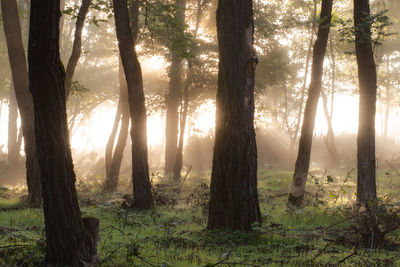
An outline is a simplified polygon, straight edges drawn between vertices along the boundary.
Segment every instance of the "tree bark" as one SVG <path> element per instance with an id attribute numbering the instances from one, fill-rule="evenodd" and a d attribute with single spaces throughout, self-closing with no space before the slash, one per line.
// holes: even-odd
<path id="1" fill-rule="evenodd" d="M 299 149 L 294 172 L 293 179 L 289 195 L 288 201 L 295 206 L 301 206 L 304 198 L 305 187 L 309 168 L 313 133 L 318 102 L 322 86 L 323 65 L 329 33 L 332 10 L 332 0 L 323 0 L 322 2 L 320 20 L 317 37 L 316 41 L 313 48 L 313 57 L 311 79 L 306 105 L 304 113 L 300 140 L 299 145 Z"/>
<path id="2" fill-rule="evenodd" d="M 369 0 L 354 0 L 354 20 L 356 31 L 355 35 L 356 45 L 356 53 L 358 70 L 360 102 L 359 107 L 359 126 L 357 140 L 357 166 L 358 170 L 357 181 L 357 199 L 360 204 L 365 204 L 376 199 L 377 195 L 376 190 L 376 175 L 375 170 L 376 166 L 375 155 L 375 121 L 376 105 L 377 83 L 377 77 L 371 41 L 371 29 L 369 24 L 365 22 L 370 15 L 370 11 Z"/>
<path id="3" fill-rule="evenodd" d="M 244 1 L 219 0 L 217 12 L 217 29 L 219 49 L 219 68 L 218 81 L 215 141 L 212 172 L 211 177 L 209 215 L 207 228 L 212 229 L 228 228 L 249 230 L 254 222 L 260 223 L 261 219 L 258 199 L 257 184 L 257 152 L 254 125 L 254 92 L 255 70 L 258 60 L 253 45 L 254 26 L 253 21 L 253 1 Z"/>
<path id="4" fill-rule="evenodd" d="M 166 97 L 166 105 L 167 109 L 166 120 L 166 132 L 165 155 L 165 175 L 167 176 L 173 173 L 177 153 L 179 126 L 179 115 L 178 108 L 180 103 L 182 87 L 182 59 L 179 54 L 174 48 L 170 48 L 171 60 L 171 64 L 169 72 L 169 91 Z M 185 21 L 185 12 L 186 0 L 176 0 L 177 11 L 176 14 L 177 23 L 180 25 L 184 25 Z"/>
<path id="5" fill-rule="evenodd" d="M 82 32 L 86 16 L 88 12 L 91 0 L 83 0 L 79 10 L 76 22 L 75 35 L 71 55 L 68 62 L 66 70 L 65 83 L 65 87 L 66 97 L 67 101 L 70 94 L 73 78 L 74 72 L 80 57 L 82 48 Z"/>
<path id="6" fill-rule="evenodd" d="M 96 248 L 98 225 L 98 220 L 94 218 L 82 220 L 75 187 L 76 178 L 74 173 L 68 134 L 64 85 L 65 74 L 60 60 L 59 49 L 59 35 L 60 1 L 51 1 L 31 0 L 31 10 L 28 55 L 29 69 L 29 87 L 33 97 L 35 120 L 35 128 L 38 159 L 41 171 L 41 182 L 46 238 L 46 264 L 56 266 L 75 266 L 98 265 Z"/>
<path id="7" fill-rule="evenodd" d="M 34 123 L 34 113 L 33 100 L 29 88 L 28 69 L 23 44 L 21 29 L 19 20 L 18 9 L 16 0 L 1 0 L 1 5 L 3 17 L 3 23 L 6 39 L 10 63 L 13 79 L 13 83 L 15 87 L 15 96 L 11 97 L 11 101 L 17 100 L 21 118 L 21 126 L 25 143 L 26 167 L 26 178 L 28 189 L 28 200 L 30 204 L 35 205 L 41 202 L 40 189 L 40 170 L 37 157 Z M 15 136 L 11 136 L 12 141 L 15 142 Z M 19 150 L 15 152 L 19 155 Z"/>
<path id="8" fill-rule="evenodd" d="M 132 163 L 133 194 L 134 200 L 132 207 L 139 209 L 148 209 L 153 207 L 153 201 L 149 176 L 147 141 L 147 120 L 141 68 L 136 52 L 129 20 L 129 15 L 126 0 L 113 0 L 117 36 L 120 54 L 127 83 L 128 91 L 129 108 L 131 117 Z"/>

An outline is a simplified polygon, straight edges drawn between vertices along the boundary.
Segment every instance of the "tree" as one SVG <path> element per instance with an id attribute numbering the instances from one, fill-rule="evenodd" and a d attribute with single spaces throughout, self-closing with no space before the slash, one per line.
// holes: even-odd
<path id="1" fill-rule="evenodd" d="M 105 191 L 112 192 L 116 190 L 118 185 L 118 179 L 124 151 L 128 134 L 129 126 L 131 118 L 129 109 L 127 84 L 121 59 L 119 56 L 119 78 L 120 90 L 117 111 L 112 131 L 109 138 L 106 148 L 105 156 L 106 178 L 105 187 Z M 133 1 L 130 6 L 129 10 L 130 14 L 132 32 L 134 44 L 136 44 L 139 30 L 139 25 L 138 21 L 139 13 L 139 1 Z M 119 124 L 120 126 L 117 142 L 114 150 L 114 144 Z"/>
<path id="2" fill-rule="evenodd" d="M 37 157 L 34 123 L 34 111 L 32 95 L 29 90 L 29 84 L 27 64 L 23 44 L 21 29 L 19 20 L 18 9 L 16 0 L 2 0 L 1 5 L 3 17 L 3 24 L 6 37 L 8 51 L 13 80 L 13 87 L 15 90 L 11 89 L 10 105 L 16 98 L 20 113 L 22 130 L 25 142 L 26 168 L 26 177 L 28 188 L 28 200 L 30 204 L 36 204 L 40 202 L 40 170 Z M 16 143 L 16 136 L 9 135 L 9 140 Z M 15 145 L 18 149 L 13 152 L 19 155 L 19 146 Z M 14 154 L 10 150 L 9 153 Z"/>
<path id="3" fill-rule="evenodd" d="M 119 49 L 128 89 L 128 96 L 131 119 L 132 161 L 132 170 L 133 192 L 134 202 L 132 203 L 133 207 L 140 209 L 148 209 L 153 207 L 153 201 L 149 176 L 147 141 L 147 122 L 146 111 L 141 68 L 136 52 L 129 19 L 129 14 L 126 0 L 113 0 L 117 36 Z"/>
<path id="4" fill-rule="evenodd" d="M 219 0 L 217 12 L 217 27 L 219 50 L 219 65 L 217 101 L 215 142 L 213 160 L 208 225 L 209 229 L 227 228 L 236 229 L 250 229 L 253 222 L 261 222 L 257 188 L 257 153 L 254 126 L 254 92 L 255 70 L 258 60 L 253 47 L 253 1 L 241 1 Z"/>
<path id="5" fill-rule="evenodd" d="M 173 173 L 174 171 L 174 179 L 178 179 L 180 178 L 183 165 L 183 154 L 184 138 L 189 105 L 189 91 L 190 87 L 193 82 L 193 75 L 194 77 L 193 68 L 193 63 L 194 57 L 187 60 L 188 64 L 188 68 L 185 82 L 183 88 L 183 100 L 180 105 L 181 107 L 180 117 L 179 124 L 179 135 L 178 142 L 177 151 L 175 159 Z M 197 5 L 195 26 L 194 33 L 193 32 L 194 37 L 193 39 L 195 40 L 197 36 L 203 12 L 203 7 L 207 4 L 207 0 L 197 0 Z M 191 45 L 193 46 L 192 51 L 194 52 L 196 44 L 194 43 Z"/>
<path id="6" fill-rule="evenodd" d="M 375 158 L 375 117 L 376 109 L 377 79 L 376 68 L 374 60 L 371 38 L 370 9 L 369 0 L 354 0 L 354 14 L 355 36 L 355 43 L 358 72 L 360 101 L 359 106 L 359 126 L 357 140 L 357 166 L 358 170 L 357 179 L 357 199 L 360 204 L 365 204 L 376 199 L 377 195 L 376 190 L 376 178 L 375 169 L 376 165 Z"/>
<path id="7" fill-rule="evenodd" d="M 91 0 L 83 0 L 79 10 L 77 18 L 75 30 L 75 35 L 72 50 L 66 69 L 65 84 L 66 99 L 68 99 L 70 92 L 72 83 L 73 75 L 81 54 L 82 40 L 82 32 L 86 16 L 88 12 Z"/>
<path id="8" fill-rule="evenodd" d="M 130 120 L 130 116 L 128 98 L 128 92 L 127 85 L 121 60 L 119 57 L 119 74 L 120 90 L 117 111 L 112 131 L 108 140 L 106 148 L 105 157 L 106 179 L 105 186 L 104 190 L 108 192 L 113 192 L 117 189 L 118 183 L 118 179 L 124 151 L 128 135 L 129 126 Z M 117 142 L 114 150 L 114 144 L 118 128 L 120 128 L 118 136 Z"/>
<path id="9" fill-rule="evenodd" d="M 311 79 L 306 105 L 304 113 L 300 140 L 298 154 L 295 166 L 295 169 L 288 199 L 290 203 L 296 206 L 301 206 L 304 198 L 305 186 L 307 178 L 309 167 L 313 134 L 316 112 L 322 86 L 323 65 L 329 33 L 332 10 L 332 0 L 323 0 L 321 8 L 320 21 L 318 29 L 317 38 L 313 48 L 313 57 Z"/>
<path id="10" fill-rule="evenodd" d="M 171 64 L 169 72 L 169 79 L 170 77 L 168 94 L 166 97 L 167 114 L 166 115 L 166 128 L 165 163 L 165 175 L 173 174 L 176 157 L 178 150 L 179 117 L 178 108 L 180 103 L 182 87 L 182 58 L 178 50 L 180 49 L 179 39 L 174 41 L 170 48 Z M 186 0 L 176 0 L 176 22 L 177 26 L 176 29 L 183 32 L 185 21 L 185 14 Z"/>
<path id="11" fill-rule="evenodd" d="M 66 113 L 65 93 L 64 86 L 65 73 L 60 60 L 59 49 L 59 35 L 60 1 L 49 1 L 31 0 L 31 7 L 28 52 L 29 74 L 29 88 L 33 97 L 34 107 L 37 154 L 41 172 L 41 183 L 46 236 L 46 261 L 47 265 L 64 266 L 83 266 L 87 264 L 96 265 L 97 257 L 97 248 L 98 220 L 94 218 L 81 218 L 75 186 L 75 176 L 69 142 Z"/>

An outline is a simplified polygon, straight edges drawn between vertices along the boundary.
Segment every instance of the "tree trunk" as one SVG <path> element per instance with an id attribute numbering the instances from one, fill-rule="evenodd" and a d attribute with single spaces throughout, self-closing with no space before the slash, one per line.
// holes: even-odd
<path id="1" fill-rule="evenodd" d="M 388 137 L 389 118 L 391 105 L 391 94 L 389 85 L 386 85 L 385 96 L 385 116 L 384 121 L 383 136 L 386 141 Z M 390 63 L 389 56 L 387 56 L 387 73 L 391 72 L 390 71 Z"/>
<path id="2" fill-rule="evenodd" d="M 113 0 L 117 36 L 120 54 L 127 82 L 129 106 L 131 118 L 132 162 L 133 195 L 134 199 L 132 206 L 139 209 L 148 209 L 153 207 L 153 201 L 149 176 L 148 160 L 147 141 L 147 120 L 141 68 L 137 56 L 129 20 L 129 15 L 126 0 Z"/>
<path id="3" fill-rule="evenodd" d="M 10 63 L 13 79 L 13 83 L 15 86 L 15 96 L 11 97 L 12 102 L 17 100 L 21 118 L 21 126 L 25 142 L 26 168 L 26 178 L 28 189 L 28 200 L 30 204 L 35 205 L 41 202 L 40 191 L 40 170 L 37 157 L 34 120 L 34 111 L 32 95 L 29 90 L 29 84 L 27 64 L 23 45 L 21 29 L 19 19 L 17 4 L 16 0 L 1 0 L 1 5 L 3 17 L 3 24 L 5 33 Z M 16 141 L 15 136 L 11 135 L 12 142 Z M 19 150 L 16 152 L 19 157 Z M 13 130 L 14 135 L 17 132 Z"/>
<path id="4" fill-rule="evenodd" d="M 119 67 L 120 97 L 119 98 L 118 108 L 113 130 L 106 148 L 106 178 L 105 191 L 109 192 L 113 192 L 117 189 L 118 183 L 118 179 L 124 151 L 128 135 L 129 126 L 130 118 L 128 98 L 128 92 L 127 85 L 121 60 L 120 58 Z M 116 146 L 113 152 L 116 133 L 120 124 L 120 128 Z"/>
<path id="5" fill-rule="evenodd" d="M 303 108 L 307 83 L 308 76 L 309 70 L 309 65 L 311 58 L 312 51 L 312 47 L 314 42 L 315 26 L 316 25 L 317 1 L 313 0 L 314 7 L 313 10 L 313 21 L 312 26 L 310 30 L 310 40 L 307 51 L 306 58 L 305 67 L 305 71 L 302 89 L 301 94 L 300 103 L 298 109 L 298 113 L 297 120 L 293 134 L 293 137 L 291 137 L 290 151 L 291 156 L 294 149 L 297 139 L 300 128 L 301 120 L 303 112 Z"/>
<path id="6" fill-rule="evenodd" d="M 75 186 L 76 177 L 74 172 L 68 134 L 64 85 L 65 74 L 61 64 L 59 52 L 59 35 L 60 1 L 51 1 L 31 0 L 31 14 L 28 52 L 29 70 L 29 87 L 33 97 L 35 120 L 35 128 L 38 159 L 41 171 L 41 181 L 46 237 L 46 264 L 56 266 L 75 266 L 98 265 L 98 261 L 96 249 L 98 225 L 98 220 L 94 218 L 81 218 Z"/>
<path id="7" fill-rule="evenodd" d="M 253 45 L 254 26 L 253 21 L 253 1 L 241 1 L 219 0 L 217 12 L 217 29 L 219 49 L 219 64 L 215 140 L 210 190 L 210 200 L 208 224 L 208 229 L 217 229 L 224 228 L 249 230 L 254 222 L 261 223 L 261 218 L 258 199 L 257 184 L 257 152 L 254 125 L 254 90 L 255 70 L 258 60 Z"/>
<path id="8" fill-rule="evenodd" d="M 172 58 L 169 73 L 170 82 L 169 83 L 169 91 L 166 97 L 166 105 L 167 109 L 166 120 L 166 134 L 165 157 L 165 175 L 167 176 L 173 173 L 177 153 L 178 139 L 179 115 L 178 108 L 180 103 L 182 86 L 182 59 L 179 54 L 174 48 L 170 48 L 171 58 Z M 185 21 L 185 12 L 186 0 L 176 0 L 177 10 L 176 15 L 177 23 L 180 25 L 184 25 Z"/>
<path id="9" fill-rule="evenodd" d="M 359 119 L 359 126 L 357 140 L 357 166 L 358 170 L 357 185 L 357 199 L 360 204 L 365 204 L 376 199 L 377 195 L 376 191 L 375 156 L 375 121 L 376 105 L 377 81 L 376 68 L 373 55 L 371 40 L 371 32 L 370 25 L 364 22 L 370 17 L 370 11 L 369 0 L 354 0 L 354 23 L 357 30 L 355 35 L 356 39 L 356 53 L 358 69 L 358 74 L 360 90 Z"/>
<path id="10" fill-rule="evenodd" d="M 327 97 L 324 91 L 322 91 L 321 94 L 322 95 L 324 114 L 327 122 L 328 128 L 328 130 L 326 135 L 324 139 L 324 142 L 331 160 L 329 167 L 334 168 L 340 167 L 339 166 L 339 158 L 335 142 L 335 138 L 332 123 L 332 112 L 331 110 L 331 114 L 329 114 Z"/>
<path id="11" fill-rule="evenodd" d="M 193 76 L 192 59 L 188 59 L 188 71 L 185 83 L 183 90 L 183 105 L 181 100 L 181 107 L 183 106 L 182 110 L 180 116 L 180 122 L 179 137 L 178 144 L 177 153 L 174 164 L 174 179 L 180 178 L 183 165 L 183 155 L 184 137 L 186 128 L 186 124 L 188 112 L 189 100 L 189 89 L 193 80 Z M 195 26 L 194 33 L 194 39 L 196 39 L 198 32 L 202 15 L 202 0 L 197 0 L 197 10 Z M 193 46 L 192 50 L 195 55 L 195 46 Z"/>
<path id="12" fill-rule="evenodd" d="M 186 125 L 186 121 L 188 112 L 189 98 L 189 88 L 192 81 L 192 67 L 190 66 L 189 68 L 188 75 L 185 86 L 184 85 L 183 98 L 183 107 L 181 112 L 180 125 L 180 130 L 178 144 L 177 152 L 174 164 L 174 179 L 178 179 L 180 178 L 181 172 L 183 165 L 183 147 L 184 137 Z M 191 63 L 188 64 L 191 65 Z"/>
<path id="13" fill-rule="evenodd" d="M 66 99 L 68 100 L 70 93 L 74 72 L 78 62 L 81 54 L 82 44 L 82 31 L 84 24 L 86 16 L 88 12 L 91 0 L 82 0 L 82 3 L 80 7 L 76 22 L 75 34 L 72 51 L 66 68 L 65 85 Z"/>
<path id="14" fill-rule="evenodd" d="M 313 57 L 311 79 L 306 105 L 304 113 L 298 154 L 295 167 L 292 184 L 288 199 L 290 203 L 296 206 L 301 206 L 304 198 L 305 186 L 307 178 L 309 167 L 313 134 L 317 107 L 322 85 L 323 65 L 327 44 L 329 33 L 332 9 L 332 0 L 323 0 L 322 2 L 320 20 L 317 37 L 313 50 Z"/>
<path id="15" fill-rule="evenodd" d="M 15 92 L 15 87 L 13 82 L 11 82 L 10 85 L 10 95 L 8 119 L 8 156 L 7 154 L 8 161 L 8 165 L 10 169 L 14 169 L 16 168 L 19 157 L 19 152 L 17 149 L 17 139 L 18 131 L 17 124 L 18 114 L 18 110 Z M 2 0 L 2 3 L 6 1 Z"/>

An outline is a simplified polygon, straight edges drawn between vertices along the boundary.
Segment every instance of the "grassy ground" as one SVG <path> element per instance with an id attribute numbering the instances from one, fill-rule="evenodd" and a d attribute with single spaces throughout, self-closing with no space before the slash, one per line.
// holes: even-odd
<path id="1" fill-rule="evenodd" d="M 351 213 L 349 202 L 354 198 L 356 172 L 349 170 L 331 173 L 316 169 L 312 171 L 307 187 L 306 206 L 301 209 L 287 208 L 286 199 L 291 179 L 291 172 L 262 169 L 259 173 L 259 196 L 263 222 L 261 226 L 255 225 L 252 232 L 220 231 L 206 231 L 209 174 L 191 173 L 182 185 L 169 183 L 154 177 L 155 195 L 158 205 L 154 210 L 146 212 L 131 211 L 121 208 L 130 190 L 130 184 L 127 178 L 121 181 L 121 191 L 110 196 L 100 193 L 99 181 L 95 178 L 77 182 L 83 215 L 100 218 L 100 239 L 98 243 L 98 250 L 103 266 L 284 266 L 343 265 L 349 266 L 370 265 L 392 266 L 400 265 L 399 248 L 395 245 L 379 250 L 358 248 L 336 238 L 350 223 L 349 217 Z M 4 193 L 0 201 L 0 265 L 13 265 L 31 266 L 40 264 L 44 256 L 44 228 L 42 209 L 27 208 L 17 196 L 22 193 L 16 187 Z M 379 171 L 378 185 L 382 197 L 390 198 L 392 202 L 398 201 L 396 188 L 399 188 L 399 175 L 393 171 Z M 394 242 L 400 241 L 400 232 L 394 231 L 389 234 L 388 239 Z"/>

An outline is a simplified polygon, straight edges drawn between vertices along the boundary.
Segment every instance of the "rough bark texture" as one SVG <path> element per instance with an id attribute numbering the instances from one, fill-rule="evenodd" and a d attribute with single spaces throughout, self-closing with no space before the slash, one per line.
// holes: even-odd
<path id="1" fill-rule="evenodd" d="M 39 203 L 41 199 L 40 194 L 40 170 L 37 158 L 36 149 L 36 144 L 34 124 L 34 111 L 32 95 L 29 90 L 29 84 L 27 64 L 23 44 L 21 29 L 19 19 L 17 4 L 16 0 L 1 0 L 1 5 L 3 17 L 3 23 L 6 39 L 15 92 L 15 96 L 10 98 L 13 101 L 17 100 L 21 118 L 21 124 L 23 135 L 25 142 L 26 168 L 26 178 L 28 189 L 29 204 L 35 204 Z M 19 148 L 16 154 L 19 155 Z M 12 140 L 14 143 L 14 136 Z"/>
<path id="2" fill-rule="evenodd" d="M 153 207 L 153 201 L 149 176 L 147 142 L 147 122 L 146 111 L 141 68 L 136 52 L 129 20 L 129 15 L 126 0 L 113 0 L 117 36 L 120 54 L 124 70 L 127 83 L 128 91 L 129 107 L 131 118 L 132 163 L 133 196 L 134 198 L 133 207 L 140 209 L 148 209 Z"/>
<path id="3" fill-rule="evenodd" d="M 359 107 L 359 126 L 357 140 L 357 166 L 358 170 L 357 187 L 357 200 L 362 204 L 375 200 L 377 195 L 376 191 L 375 156 L 375 118 L 376 106 L 377 80 L 376 69 L 371 42 L 371 31 L 370 26 L 366 21 L 370 14 L 369 0 L 354 0 L 354 20 L 356 29 L 356 51 L 358 70 L 360 102 Z"/>
<path id="4" fill-rule="evenodd" d="M 98 220 L 94 218 L 82 220 L 75 187 L 75 178 L 69 142 L 67 123 L 64 84 L 65 74 L 60 61 L 59 48 L 60 1 L 49 1 L 31 0 L 31 11 L 28 54 L 29 70 L 29 87 L 33 97 L 35 120 L 35 129 L 38 159 L 41 171 L 41 180 L 46 239 L 46 264 L 54 266 L 84 266 L 88 264 L 96 265 L 97 259 L 96 246 L 97 240 L 96 227 Z"/>
<path id="5" fill-rule="evenodd" d="M 219 65 L 216 120 L 216 131 L 212 170 L 208 228 L 213 229 L 227 228 L 249 230 L 253 222 L 261 222 L 257 188 L 257 152 L 254 127 L 253 123 L 254 117 L 254 90 L 255 70 L 258 60 L 253 47 L 253 36 L 254 32 L 253 19 L 253 5 L 251 0 L 243 1 L 219 0 L 217 12 L 217 29 L 219 49 Z"/>
<path id="6" fill-rule="evenodd" d="M 119 70 L 120 93 L 116 117 L 112 133 L 111 133 L 109 141 L 106 148 L 106 178 L 105 191 L 112 192 L 116 190 L 118 185 L 118 179 L 124 151 L 128 135 L 130 116 L 128 98 L 128 92 L 127 85 L 123 68 L 121 60 L 120 59 Z M 114 144 L 117 131 L 120 124 L 120 129 L 118 134 L 118 138 L 114 150 Z"/>
<path id="7" fill-rule="evenodd" d="M 313 57 L 311 79 L 306 105 L 304 113 L 300 140 L 298 154 L 295 166 L 295 169 L 288 199 L 290 203 L 297 206 L 301 206 L 304 198 L 305 186 L 307 178 L 309 167 L 311 152 L 312 140 L 317 107 L 322 85 L 323 65 L 327 44 L 329 33 L 332 9 L 332 0 L 323 0 L 321 8 L 320 23 L 318 29 L 317 38 L 313 48 Z"/>
<path id="8" fill-rule="evenodd" d="M 75 35 L 71 55 L 68 62 L 66 70 L 65 81 L 65 87 L 66 99 L 68 99 L 70 93 L 74 72 L 78 62 L 81 54 L 82 40 L 82 32 L 86 16 L 88 12 L 91 0 L 83 0 L 79 10 L 76 22 Z"/>
<path id="9" fill-rule="evenodd" d="M 170 49 L 171 57 L 171 65 L 169 71 L 169 91 L 166 97 L 166 105 L 167 109 L 166 120 L 166 134 L 165 157 L 165 175 L 169 175 L 173 173 L 175 160 L 177 153 L 179 126 L 179 115 L 178 108 L 180 103 L 182 87 L 182 59 L 177 51 Z M 176 0 L 177 10 L 176 18 L 179 25 L 184 25 L 185 21 L 185 10 L 186 0 Z"/>

